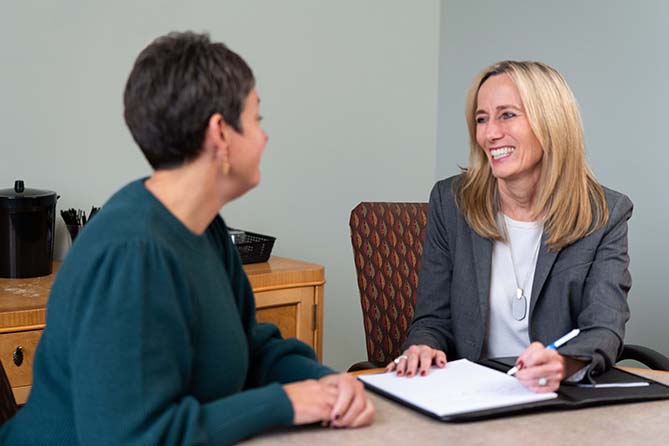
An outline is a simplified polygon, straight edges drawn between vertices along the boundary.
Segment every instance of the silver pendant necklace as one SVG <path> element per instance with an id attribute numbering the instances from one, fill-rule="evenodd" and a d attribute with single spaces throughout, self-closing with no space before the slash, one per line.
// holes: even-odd
<path id="1" fill-rule="evenodd" d="M 516 270 L 516 263 L 513 254 L 512 244 L 504 216 L 502 216 L 504 222 L 509 249 L 516 288 L 516 294 L 512 298 L 511 311 L 513 318 L 519 321 L 524 320 L 527 315 L 527 298 L 525 295 L 525 288 L 521 287 Z M 527 271 L 523 284 L 526 288 L 529 283 L 530 275 L 533 269 L 531 265 L 536 265 L 541 243 L 541 235 L 543 231 L 541 231 L 538 239 L 532 261 Z"/>

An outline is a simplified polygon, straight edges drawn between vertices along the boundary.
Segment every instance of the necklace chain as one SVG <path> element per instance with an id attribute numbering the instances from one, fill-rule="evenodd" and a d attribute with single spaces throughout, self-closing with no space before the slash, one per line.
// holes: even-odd
<path id="1" fill-rule="evenodd" d="M 502 215 L 506 237 L 508 242 L 509 248 L 512 264 L 512 269 L 517 290 L 517 298 L 520 299 L 525 293 L 525 287 L 528 285 L 531 272 L 532 272 L 532 264 L 536 265 L 541 244 L 541 235 L 543 231 L 540 231 L 538 239 L 536 245 L 535 251 L 532 258 L 532 261 L 528 269 L 523 283 L 523 287 L 521 287 L 518 276 L 516 272 L 516 264 L 513 252 L 511 239 L 506 222 L 506 216 Z"/>

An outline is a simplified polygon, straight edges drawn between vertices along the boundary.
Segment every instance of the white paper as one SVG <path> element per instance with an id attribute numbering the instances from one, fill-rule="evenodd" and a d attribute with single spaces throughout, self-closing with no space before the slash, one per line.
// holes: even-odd
<path id="1" fill-rule="evenodd" d="M 528 390 L 513 377 L 487 367 L 463 359 L 447 363 L 444 369 L 433 368 L 427 376 L 416 376 L 409 378 L 391 373 L 364 375 L 357 377 L 362 381 L 370 384 L 398 398 L 440 417 L 551 399 L 556 398 L 557 394 L 552 392 L 539 394 Z"/>

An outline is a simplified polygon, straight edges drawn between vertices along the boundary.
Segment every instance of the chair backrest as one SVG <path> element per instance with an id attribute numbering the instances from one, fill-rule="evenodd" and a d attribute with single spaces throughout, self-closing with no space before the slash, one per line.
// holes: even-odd
<path id="1" fill-rule="evenodd" d="M 362 202 L 352 210 L 349 223 L 364 322 L 368 360 L 378 366 L 384 365 L 400 354 L 401 348 L 413 317 L 423 243 L 427 221 L 427 203 Z"/>
<path id="2" fill-rule="evenodd" d="M 12 389 L 1 361 L 0 364 L 0 426 L 17 412 L 17 404 L 14 397 Z"/>

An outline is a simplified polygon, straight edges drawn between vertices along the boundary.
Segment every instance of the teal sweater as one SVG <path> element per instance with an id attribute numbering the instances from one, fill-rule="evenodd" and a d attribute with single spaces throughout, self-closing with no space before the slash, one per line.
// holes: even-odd
<path id="1" fill-rule="evenodd" d="M 223 221 L 218 215 L 202 236 L 195 235 L 179 222 L 138 180 L 117 192 L 78 237 L 56 276 L 47 307 L 47 326 L 35 353 L 33 385 L 28 403 L 0 431 L 1 444 L 16 446 L 63 445 L 218 445 L 234 443 L 271 427 L 291 424 L 294 410 L 280 383 L 320 377 L 334 372 L 318 364 L 310 347 L 294 339 L 283 340 L 274 325 L 256 323 L 253 293 Z"/>

